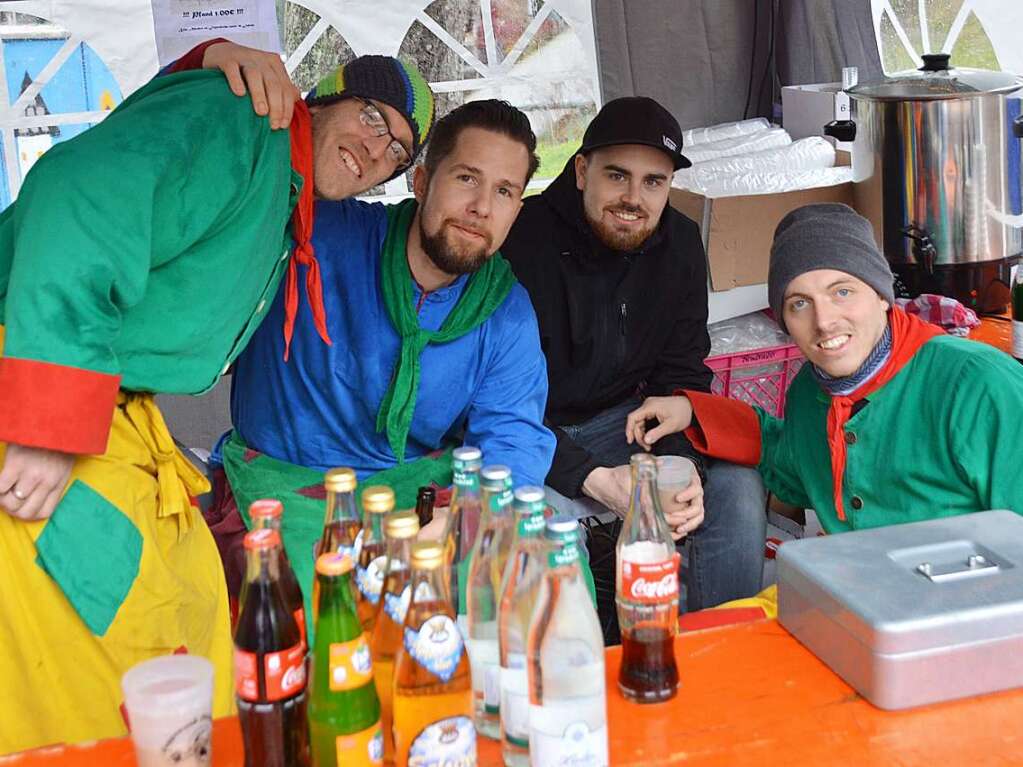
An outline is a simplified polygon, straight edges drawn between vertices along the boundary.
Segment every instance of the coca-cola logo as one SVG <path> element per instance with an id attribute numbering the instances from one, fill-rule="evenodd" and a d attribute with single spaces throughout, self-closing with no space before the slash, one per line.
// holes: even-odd
<path id="1" fill-rule="evenodd" d="M 285 691 L 302 687 L 305 682 L 305 670 L 304 663 L 300 663 L 287 669 L 284 674 L 281 681 L 281 686 Z"/>
<path id="2" fill-rule="evenodd" d="M 668 573 L 658 580 L 648 580 L 641 576 L 631 582 L 630 594 L 637 599 L 658 599 L 676 596 L 678 591 L 678 579 L 676 573 Z"/>

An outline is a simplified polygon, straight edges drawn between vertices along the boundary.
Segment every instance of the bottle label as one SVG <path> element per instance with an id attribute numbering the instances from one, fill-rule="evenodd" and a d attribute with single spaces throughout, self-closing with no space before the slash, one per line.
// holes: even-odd
<path id="1" fill-rule="evenodd" d="M 497 514 L 502 514 L 512 504 L 514 497 L 512 490 L 506 487 L 500 491 L 491 493 L 490 498 L 490 507 L 491 511 Z"/>
<path id="2" fill-rule="evenodd" d="M 1012 356 L 1018 359 L 1023 359 L 1023 321 L 1016 320 L 1012 320 L 1011 352 Z"/>
<path id="3" fill-rule="evenodd" d="M 520 518 L 518 524 L 518 535 L 521 537 L 534 537 L 539 535 L 544 531 L 546 522 L 542 511 L 539 513 L 534 513 L 528 516 Z"/>
<path id="4" fill-rule="evenodd" d="M 437 721 L 424 728 L 413 740 L 409 752 L 408 763 L 409 767 L 445 767 L 457 765 L 457 767 L 473 767 L 477 764 L 476 747 L 476 732 L 472 720 L 466 716 L 456 716 Z"/>
<path id="5" fill-rule="evenodd" d="M 254 702 L 266 701 L 271 702 L 291 697 L 303 689 L 306 681 L 305 666 L 305 653 L 301 642 L 286 650 L 263 654 L 266 697 L 261 699 L 259 695 L 258 674 L 258 654 L 235 648 L 234 657 L 236 692 L 242 699 Z"/>
<path id="6" fill-rule="evenodd" d="M 457 669 L 463 653 L 464 644 L 462 636 L 453 620 L 446 615 L 440 614 L 431 617 L 423 624 L 418 631 L 406 626 L 404 630 L 404 647 L 414 660 L 445 682 L 451 678 Z"/>
<path id="7" fill-rule="evenodd" d="M 636 562 L 625 559 L 621 562 L 621 597 L 627 600 L 644 604 L 664 604 L 677 601 L 679 588 L 678 581 L 679 553 L 675 552 L 671 558 L 657 562 Z"/>
<path id="8" fill-rule="evenodd" d="M 479 493 L 479 474 L 475 471 L 467 471 L 456 468 L 453 471 L 453 484 L 458 488 L 464 491 L 469 490 L 474 490 Z"/>
<path id="9" fill-rule="evenodd" d="M 501 667 L 500 672 L 501 700 L 500 705 L 500 715 L 505 741 L 521 748 L 528 748 L 529 720 L 528 680 L 524 657 L 521 653 L 508 654 L 509 667 Z"/>
<path id="10" fill-rule="evenodd" d="M 580 558 L 580 553 L 576 544 L 572 543 L 557 547 L 548 554 L 548 563 L 549 567 L 554 568 L 569 566 L 578 562 Z"/>
<path id="11" fill-rule="evenodd" d="M 394 623 L 401 625 L 404 623 L 405 618 L 411 598 L 411 589 L 410 585 L 406 585 L 399 596 L 388 592 L 384 594 L 384 610 Z"/>
<path id="12" fill-rule="evenodd" d="M 363 687 L 373 679 L 371 657 L 370 651 L 364 634 L 360 634 L 357 638 L 346 642 L 336 643 L 331 643 L 329 647 L 329 690 L 334 691 L 344 691 Z"/>
<path id="13" fill-rule="evenodd" d="M 608 738 L 606 724 L 593 729 L 584 721 L 579 720 L 568 722 L 563 726 L 558 722 L 546 718 L 543 732 L 535 727 L 531 733 L 529 743 L 531 763 L 551 767 L 605 767 L 609 766 L 608 747 Z M 548 717 L 544 706 L 534 706 L 532 715 Z"/>
<path id="14" fill-rule="evenodd" d="M 386 556 L 378 556 L 369 563 L 366 568 L 356 567 L 356 579 L 359 590 L 367 600 L 373 604 L 378 604 L 384 579 L 384 569 L 386 565 Z"/>
<path id="15" fill-rule="evenodd" d="M 384 749 L 383 737 L 381 724 L 379 720 L 373 725 L 360 732 L 336 736 L 336 763 L 348 767 L 379 767 L 383 765 Z"/>

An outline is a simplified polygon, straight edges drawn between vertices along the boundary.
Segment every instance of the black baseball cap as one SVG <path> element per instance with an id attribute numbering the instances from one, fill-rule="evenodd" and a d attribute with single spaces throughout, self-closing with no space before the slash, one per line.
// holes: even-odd
<path id="1" fill-rule="evenodd" d="M 595 149 L 614 145 L 635 144 L 647 145 L 664 151 L 672 160 L 675 170 L 691 167 L 692 162 L 682 154 L 682 132 L 678 122 L 665 108 L 652 98 L 639 96 L 616 98 L 606 103 L 590 123 L 585 132 L 579 152 L 585 154 Z"/>

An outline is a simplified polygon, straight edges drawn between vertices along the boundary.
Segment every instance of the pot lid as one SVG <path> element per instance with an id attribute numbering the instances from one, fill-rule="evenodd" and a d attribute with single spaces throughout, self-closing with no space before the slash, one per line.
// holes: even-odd
<path id="1" fill-rule="evenodd" d="M 918 70 L 911 70 L 897 73 L 881 81 L 861 83 L 848 89 L 848 93 L 855 98 L 870 100 L 932 100 L 977 97 L 985 94 L 1008 93 L 1023 86 L 1023 80 L 1008 72 L 950 67 L 948 53 L 923 54 L 924 65 Z"/>

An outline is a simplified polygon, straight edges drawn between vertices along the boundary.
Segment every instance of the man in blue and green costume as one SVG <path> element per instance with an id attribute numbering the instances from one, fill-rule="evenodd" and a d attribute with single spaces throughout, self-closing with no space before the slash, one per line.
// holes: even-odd
<path id="1" fill-rule="evenodd" d="M 122 734 L 119 679 L 127 668 L 148 657 L 182 651 L 207 656 L 215 665 L 214 716 L 227 714 L 232 708 L 231 645 L 226 590 L 214 542 L 193 500 L 209 486 L 178 452 L 153 401 L 153 392 L 198 394 L 212 387 L 246 346 L 284 280 L 285 309 L 274 330 L 289 340 L 299 305 L 298 264 L 305 270 L 303 310 L 312 316 L 318 345 L 330 344 L 312 233 L 314 198 L 341 199 L 361 192 L 401 172 L 426 140 L 434 111 L 429 89 L 416 70 L 389 57 L 361 57 L 335 73 L 304 105 L 297 103 L 290 131 L 276 131 L 228 88 L 219 72 L 177 70 L 142 87 L 96 127 L 48 151 L 27 175 L 18 200 L 0 215 L 0 577 L 0 680 L 0 752 Z M 207 45 L 185 57 L 182 68 L 201 64 Z"/>
<path id="2" fill-rule="evenodd" d="M 279 295 L 237 366 L 233 381 L 232 414 L 235 429 L 220 450 L 241 514 L 254 499 L 270 494 L 284 501 L 283 536 L 297 575 L 308 593 L 311 580 L 311 547 L 322 529 L 322 502 L 316 497 L 325 470 L 336 465 L 354 467 L 362 485 L 384 483 L 395 488 L 398 507 L 412 507 L 420 484 L 451 484 L 451 455 L 436 451 L 463 442 L 480 447 L 486 463 L 509 465 L 515 484 L 542 485 L 555 448 L 554 435 L 542 424 L 548 380 L 534 312 L 528 297 L 497 250 L 520 209 L 521 196 L 536 167 L 535 139 L 525 115 L 503 102 L 482 101 L 465 104 L 438 121 L 423 165 L 415 169 L 415 199 L 391 206 L 352 200 L 318 202 L 313 242 L 320 259 L 332 346 L 314 343 L 316 330 L 309 312 L 299 310 L 290 363 L 282 362 L 286 348 L 277 328 L 285 311 L 285 296 Z"/>

